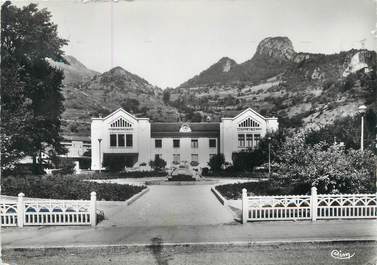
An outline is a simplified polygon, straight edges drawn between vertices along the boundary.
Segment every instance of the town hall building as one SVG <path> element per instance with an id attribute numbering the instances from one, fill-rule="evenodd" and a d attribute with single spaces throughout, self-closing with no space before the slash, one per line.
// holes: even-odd
<path id="1" fill-rule="evenodd" d="M 276 117 L 266 118 L 250 108 L 243 111 L 235 117 L 222 118 L 220 122 L 205 122 L 193 123 L 187 122 L 166 123 L 152 122 L 147 118 L 139 118 L 120 108 L 104 118 L 92 118 L 91 130 L 92 170 L 100 170 L 105 160 L 113 157 L 125 159 L 127 167 L 138 166 L 147 164 L 157 156 L 167 161 L 167 167 L 171 167 L 182 162 L 194 162 L 201 167 L 207 167 L 209 161 L 212 156 L 220 153 L 224 154 L 225 162 L 232 162 L 232 153 L 257 146 L 261 138 L 265 136 L 267 132 L 272 132 L 278 130 L 278 121 Z"/>

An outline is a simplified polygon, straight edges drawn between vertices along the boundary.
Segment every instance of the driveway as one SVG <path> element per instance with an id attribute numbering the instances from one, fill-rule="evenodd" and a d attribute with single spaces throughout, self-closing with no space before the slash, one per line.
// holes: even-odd
<path id="1" fill-rule="evenodd" d="M 98 208 L 104 210 L 106 219 L 98 225 L 101 227 L 122 226 L 142 226 L 146 227 L 159 226 L 196 225 L 224 224 L 233 222 L 233 216 L 224 206 L 220 204 L 210 190 L 211 185 L 151 185 L 147 193 L 132 204 L 128 206 L 123 202 L 98 202 Z"/>

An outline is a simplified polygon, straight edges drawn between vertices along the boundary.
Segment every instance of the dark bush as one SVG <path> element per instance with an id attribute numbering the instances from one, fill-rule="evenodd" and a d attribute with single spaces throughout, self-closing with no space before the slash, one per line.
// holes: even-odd
<path id="1" fill-rule="evenodd" d="M 96 191 L 98 200 L 120 201 L 124 201 L 146 188 L 145 186 L 122 185 L 106 183 L 98 183 L 80 180 L 75 176 L 31 176 L 10 176 L 3 179 L 1 187 L 2 187 L 2 194 L 12 196 L 16 196 L 22 191 L 27 197 L 40 198 L 77 200 L 82 199 L 89 200 L 91 191 Z"/>
<path id="2" fill-rule="evenodd" d="M 150 167 L 154 169 L 155 170 L 159 171 L 163 170 L 166 166 L 166 161 L 162 159 L 158 156 L 156 156 L 154 161 L 150 161 L 149 163 Z"/>
<path id="3" fill-rule="evenodd" d="M 217 154 L 213 156 L 212 156 L 209 161 L 208 164 L 210 166 L 211 170 L 215 172 L 220 171 L 222 166 L 225 162 L 225 159 L 223 154 Z"/>
<path id="4" fill-rule="evenodd" d="M 261 195 L 261 196 L 272 195 L 284 195 L 288 192 L 277 186 L 270 181 L 263 181 L 261 182 L 250 182 L 230 184 L 216 186 L 216 190 L 217 190 L 227 199 L 240 199 L 242 195 L 242 188 L 246 188 L 249 194 L 251 193 L 256 196 Z"/>
<path id="5" fill-rule="evenodd" d="M 84 179 L 110 179 L 129 178 L 134 178 L 155 177 L 164 177 L 168 174 L 164 171 L 136 171 L 134 172 L 98 172 L 91 174 L 84 174 L 76 175 L 77 178 Z"/>

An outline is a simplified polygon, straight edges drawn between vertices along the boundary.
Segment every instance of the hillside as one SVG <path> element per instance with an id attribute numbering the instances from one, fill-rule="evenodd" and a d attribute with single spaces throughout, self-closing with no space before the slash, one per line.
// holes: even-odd
<path id="1" fill-rule="evenodd" d="M 260 42 L 255 53 L 249 61 L 238 64 L 233 61 L 228 71 L 220 71 L 224 63 L 223 59 L 203 71 L 198 75 L 174 89 L 169 90 L 170 96 L 170 104 L 177 107 L 184 106 L 198 112 L 215 120 L 224 115 L 232 115 L 236 112 L 247 107 L 251 107 L 265 115 L 270 116 L 275 115 L 279 117 L 282 124 L 289 127 L 316 127 L 330 123 L 341 117 L 355 114 L 359 105 L 364 104 L 376 111 L 377 98 L 376 89 L 377 85 L 376 60 L 376 52 L 366 50 L 352 50 L 330 55 L 295 52 L 291 41 L 286 37 L 265 38 Z"/>
<path id="2" fill-rule="evenodd" d="M 116 67 L 102 74 L 96 73 L 88 69 L 74 58 L 70 56 L 68 62 L 74 62 L 70 65 L 59 63 L 51 63 L 63 69 L 65 76 L 63 94 L 65 99 L 64 104 L 65 110 L 62 116 L 63 134 L 90 135 L 90 121 L 91 117 L 105 116 L 117 108 L 122 107 L 137 116 L 148 117 L 156 121 L 176 121 L 178 116 L 175 108 L 165 105 L 162 100 L 162 91 L 160 88 L 153 86 L 141 77 L 131 73 L 120 67 Z"/>
<path id="3" fill-rule="evenodd" d="M 80 83 L 91 79 L 91 78 L 99 73 L 95 71 L 89 69 L 74 57 L 72 56 L 66 55 L 68 56 L 63 56 L 67 63 L 61 62 L 56 62 L 50 59 L 47 59 L 50 64 L 62 70 L 63 70 L 65 77 L 63 81 L 65 85 L 69 84 Z"/>

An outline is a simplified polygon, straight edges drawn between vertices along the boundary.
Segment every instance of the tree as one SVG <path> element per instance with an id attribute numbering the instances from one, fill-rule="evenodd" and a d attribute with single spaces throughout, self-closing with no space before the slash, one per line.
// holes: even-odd
<path id="1" fill-rule="evenodd" d="M 121 104 L 121 107 L 125 110 L 132 113 L 137 113 L 139 109 L 139 106 L 140 104 L 138 100 L 133 98 L 127 98 L 124 103 Z"/>
<path id="2" fill-rule="evenodd" d="M 369 150 L 360 151 L 351 149 L 347 150 L 338 145 L 333 145 L 329 147 L 323 142 L 314 145 L 306 144 L 303 132 L 286 139 L 277 156 L 277 166 L 276 171 L 273 177 L 274 182 L 283 187 L 288 187 L 291 193 L 300 194 L 310 192 L 311 186 L 316 186 L 319 193 L 364 193 L 375 192 L 375 166 L 376 156 Z"/>
<path id="3" fill-rule="evenodd" d="M 161 158 L 158 156 L 156 156 L 154 161 L 151 160 L 149 163 L 150 167 L 154 169 L 155 170 L 161 170 L 165 168 L 166 166 L 166 161 Z"/>
<path id="4" fill-rule="evenodd" d="M 212 156 L 209 161 L 208 164 L 213 171 L 216 172 L 220 171 L 222 166 L 225 162 L 225 159 L 223 154 L 217 154 L 213 156 Z"/>
<path id="5" fill-rule="evenodd" d="M 353 117 L 346 117 L 341 119 L 335 120 L 333 124 L 326 125 L 318 130 L 312 130 L 307 133 L 306 138 L 306 143 L 313 145 L 318 143 L 322 141 L 327 143 L 327 147 L 333 144 L 335 139 L 338 142 L 344 142 L 347 149 L 351 148 L 356 149 L 360 149 L 360 122 L 361 118 L 360 115 L 357 115 Z M 365 144 L 366 148 L 376 152 L 375 143 L 377 119 L 377 115 L 373 109 L 368 109 L 365 115 L 365 125 L 364 129 L 365 139 Z"/>
<path id="6" fill-rule="evenodd" d="M 164 90 L 163 93 L 163 100 L 165 104 L 168 104 L 170 100 L 170 92 L 166 90 Z"/>
<path id="7" fill-rule="evenodd" d="M 53 67 L 47 62 L 46 58 L 65 62 L 61 48 L 68 42 L 58 37 L 57 26 L 50 21 L 52 15 L 45 9 L 39 10 L 34 3 L 22 8 L 17 8 L 8 1 L 2 5 L 1 14 L 1 70 L 2 94 L 1 101 L 2 113 L 1 134 L 2 144 L 1 151 L 2 169 L 10 169 L 19 158 L 26 155 L 31 155 L 36 166 L 37 158 L 48 147 L 59 153 L 66 151 L 60 143 L 62 139 L 59 134 L 61 124 L 60 119 L 61 115 L 64 110 L 63 103 L 63 96 L 61 92 L 63 76 L 63 72 Z"/>

